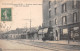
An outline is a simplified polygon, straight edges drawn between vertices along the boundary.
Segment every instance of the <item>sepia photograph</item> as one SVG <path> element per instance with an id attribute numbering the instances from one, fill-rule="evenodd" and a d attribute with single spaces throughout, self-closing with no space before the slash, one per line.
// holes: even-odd
<path id="1" fill-rule="evenodd" d="M 0 51 L 80 51 L 80 0 L 0 0 Z"/>

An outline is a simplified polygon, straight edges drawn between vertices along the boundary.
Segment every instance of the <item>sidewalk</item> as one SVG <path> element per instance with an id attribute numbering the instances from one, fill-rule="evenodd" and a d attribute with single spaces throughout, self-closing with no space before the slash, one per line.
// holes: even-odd
<path id="1" fill-rule="evenodd" d="M 68 43 L 68 41 L 66 40 L 60 40 L 58 41 L 44 41 L 47 43 L 51 43 L 60 44 L 69 45 L 79 45 L 80 47 L 80 42 L 76 42 L 70 41 L 69 44 Z M 39 42 L 44 42 L 41 40 L 34 40 L 32 41 Z"/>
<path id="2" fill-rule="evenodd" d="M 56 41 L 52 41 L 46 40 L 48 41 L 36 40 L 30 40 L 26 39 L 28 40 L 21 40 L 23 41 L 30 42 L 28 41 L 37 42 L 41 42 L 50 43 L 61 44 L 66 45 L 76 45 L 80 46 L 80 42 L 74 42 L 76 41 L 72 42 L 74 41 L 69 41 L 69 44 L 68 44 L 68 40 L 62 40 Z"/>

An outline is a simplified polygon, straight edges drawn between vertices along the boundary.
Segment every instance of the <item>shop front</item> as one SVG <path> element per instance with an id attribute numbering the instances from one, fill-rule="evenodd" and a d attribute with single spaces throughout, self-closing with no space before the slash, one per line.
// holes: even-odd
<path id="1" fill-rule="evenodd" d="M 46 33 L 47 35 L 48 29 L 49 28 L 43 28 L 45 29 L 40 29 L 38 32 L 38 39 L 41 39 L 42 41 L 42 39 L 45 35 Z"/>
<path id="2" fill-rule="evenodd" d="M 43 36 L 43 29 L 40 29 L 38 32 L 38 40 L 41 40 Z"/>
<path id="3" fill-rule="evenodd" d="M 60 40 L 60 35 L 59 28 L 58 27 L 54 27 L 53 30 L 54 41 L 56 41 Z"/>
<path id="4" fill-rule="evenodd" d="M 80 31 L 79 33 L 80 29 L 79 31 L 80 27 L 73 27 L 71 28 L 71 32 L 70 37 L 71 35 L 70 39 L 74 41 L 80 41 Z"/>
<path id="5" fill-rule="evenodd" d="M 60 32 L 59 31 L 60 35 L 60 40 L 69 40 L 76 41 L 80 41 L 80 23 L 75 23 L 73 24 L 61 26 L 59 26 L 59 30 Z"/>

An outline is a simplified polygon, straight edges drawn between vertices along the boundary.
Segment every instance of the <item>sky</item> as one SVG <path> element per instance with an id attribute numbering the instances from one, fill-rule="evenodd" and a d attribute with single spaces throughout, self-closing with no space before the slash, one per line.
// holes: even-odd
<path id="1" fill-rule="evenodd" d="M 30 20 L 26 20 L 29 19 L 31 19 L 31 26 L 33 27 L 37 27 L 41 25 L 42 25 L 42 0 L 0 0 L 0 8 L 10 8 L 12 9 L 12 21 L 6 21 L 4 24 L 2 20 L 1 22 L 5 25 L 3 25 L 4 27 L 6 24 L 6 27 L 10 27 L 10 31 L 11 30 L 18 28 L 27 28 L 25 27 L 29 28 L 30 26 Z M 1 14 L 0 12 L 0 17 L 1 15 Z M 0 20 L 1 20 L 1 19 L 0 18 Z M 1 9 L 0 10 L 1 11 Z"/>

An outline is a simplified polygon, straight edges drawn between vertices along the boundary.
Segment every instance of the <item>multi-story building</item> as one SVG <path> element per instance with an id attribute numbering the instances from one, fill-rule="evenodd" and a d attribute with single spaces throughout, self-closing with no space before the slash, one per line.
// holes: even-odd
<path id="1" fill-rule="evenodd" d="M 43 20 L 46 20 L 47 23 L 45 24 L 48 24 L 52 26 L 53 28 L 53 32 L 54 40 L 66 40 L 70 39 L 71 41 L 71 39 L 80 40 L 80 16 L 79 18 L 80 14 L 80 6 L 79 8 L 80 3 L 79 5 L 80 1 L 78 0 L 50 0 L 46 1 L 48 2 L 46 5 L 44 1 L 46 0 L 43 0 L 43 15 L 49 15 L 46 17 L 47 16 L 43 16 Z M 44 14 L 44 13 L 48 13 L 49 14 Z M 47 10 L 44 9 L 45 7 L 46 9 Z M 46 6 L 47 4 L 47 8 Z M 48 19 L 45 19 L 46 18 Z M 43 22 L 44 24 L 44 21 Z"/>
<path id="2" fill-rule="evenodd" d="M 43 25 L 41 25 L 45 28 L 49 27 L 49 11 L 48 13 L 49 9 L 49 0 L 43 0 Z"/>
<path id="3" fill-rule="evenodd" d="M 44 35 L 45 34 L 46 34 L 47 32 L 48 36 L 52 36 L 53 35 L 52 32 L 52 28 L 53 30 L 52 25 L 52 21 L 50 20 L 51 16 L 51 1 L 47 0 L 43 0 L 43 22 L 42 26 L 43 30 L 42 30 Z"/>

